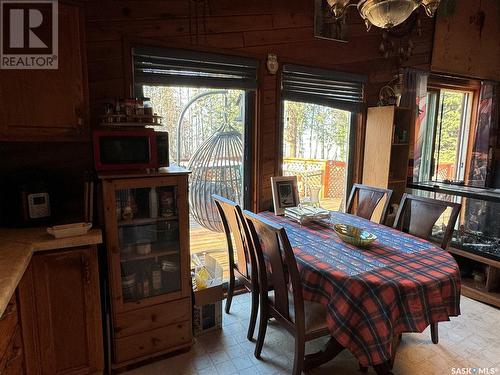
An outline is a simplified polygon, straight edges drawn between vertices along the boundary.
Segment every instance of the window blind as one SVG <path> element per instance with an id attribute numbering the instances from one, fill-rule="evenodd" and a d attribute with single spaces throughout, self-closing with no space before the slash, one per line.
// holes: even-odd
<path id="1" fill-rule="evenodd" d="M 133 48 L 134 81 L 136 86 L 149 85 L 167 85 L 202 86 L 218 88 L 251 89 L 257 88 L 257 73 L 258 61 L 253 59 L 243 57 L 222 55 L 188 50 L 150 47 Z"/>
<path id="2" fill-rule="evenodd" d="M 282 71 L 281 86 L 283 98 L 289 100 L 303 102 L 311 102 L 346 110 L 357 112 L 362 111 L 365 106 L 363 98 L 363 87 L 367 80 L 366 76 L 321 69 L 289 64 L 285 64 Z"/>

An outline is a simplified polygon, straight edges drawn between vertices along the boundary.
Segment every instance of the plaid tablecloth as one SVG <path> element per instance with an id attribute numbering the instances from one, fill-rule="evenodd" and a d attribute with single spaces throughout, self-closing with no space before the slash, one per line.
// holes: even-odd
<path id="1" fill-rule="evenodd" d="M 355 225 L 375 234 L 378 238 L 373 244 L 363 249 L 342 242 L 332 229 L 316 224 L 302 226 L 284 217 L 279 217 L 269 212 L 259 214 L 284 227 L 294 250 L 302 280 L 304 299 L 324 304 L 327 309 L 327 322 L 333 337 L 356 356 L 360 363 L 365 366 L 380 364 L 391 359 L 392 338 L 403 332 L 422 332 L 429 324 L 449 320 L 449 316 L 458 316 L 460 312 L 460 275 L 458 267 L 453 257 L 441 248 L 426 241 L 355 216 L 338 212 L 332 212 L 332 222 Z"/>

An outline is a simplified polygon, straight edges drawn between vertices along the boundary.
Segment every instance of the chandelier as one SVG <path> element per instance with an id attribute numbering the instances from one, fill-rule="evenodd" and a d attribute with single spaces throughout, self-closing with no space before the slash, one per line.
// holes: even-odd
<path id="1" fill-rule="evenodd" d="M 335 18 L 341 18 L 344 14 L 348 6 L 357 6 L 360 16 L 364 19 L 368 29 L 373 25 L 385 29 L 391 28 L 405 21 L 412 13 L 416 9 L 421 6 L 425 9 L 426 13 L 429 17 L 433 17 L 439 5 L 440 0 L 327 0 L 328 3 Z"/>

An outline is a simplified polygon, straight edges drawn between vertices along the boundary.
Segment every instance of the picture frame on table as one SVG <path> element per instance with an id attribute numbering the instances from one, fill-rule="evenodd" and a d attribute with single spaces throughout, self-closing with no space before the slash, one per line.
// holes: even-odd
<path id="1" fill-rule="evenodd" d="M 280 176 L 276 177 L 271 177 L 271 183 L 274 209 L 275 215 L 283 215 L 285 208 L 298 206 L 300 202 L 299 199 L 297 179 L 297 176 Z"/>

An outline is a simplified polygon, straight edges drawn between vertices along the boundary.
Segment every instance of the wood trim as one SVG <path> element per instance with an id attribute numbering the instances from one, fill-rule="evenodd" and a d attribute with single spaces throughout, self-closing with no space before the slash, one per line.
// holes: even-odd
<path id="1" fill-rule="evenodd" d="M 125 97 L 134 97 L 134 74 L 132 52 L 133 47 L 131 43 L 129 38 L 122 36 L 122 60 L 124 76 L 123 87 Z"/>
<path id="2" fill-rule="evenodd" d="M 431 73 L 428 79 L 428 88 L 442 89 L 446 89 L 464 91 L 475 91 L 480 89 L 480 80 L 474 78 L 458 76 L 459 75 L 446 75 Z"/>
<path id="3" fill-rule="evenodd" d="M 464 180 L 468 182 L 472 160 L 472 153 L 474 144 L 475 136 L 478 124 L 479 105 L 480 97 L 480 87 L 472 92 L 471 114 L 470 119 L 469 132 L 467 146 L 466 159 L 466 163 L 464 173 L 465 173 Z"/>
<path id="4" fill-rule="evenodd" d="M 354 163 L 352 178 L 352 183 L 361 183 L 362 181 L 364 162 L 363 164 L 364 158 L 365 143 L 366 131 L 367 109 L 361 113 L 357 115 L 357 122 L 355 130 L 356 131 L 355 138 L 355 145 L 353 161 Z"/>
<path id="5" fill-rule="evenodd" d="M 473 281 L 469 280 L 462 280 L 461 291 L 464 296 L 495 306 L 500 307 L 500 293 L 488 292 L 478 289 L 473 286 Z"/>
<path id="6" fill-rule="evenodd" d="M 262 106 L 261 101 L 264 97 L 261 85 L 258 85 L 258 88 L 255 94 L 254 103 L 254 113 L 252 139 L 253 154 L 252 155 L 252 186 L 253 190 L 252 197 L 252 206 L 250 207 L 255 213 L 259 209 L 261 200 L 261 192 L 262 188 L 261 183 L 262 163 L 262 159 L 260 154 L 261 150 L 261 127 L 260 125 L 263 117 L 262 114 Z M 258 82 L 261 82 L 262 69 L 259 69 L 258 74 Z"/>
<path id="7" fill-rule="evenodd" d="M 489 265 L 498 268 L 500 268 L 500 261 L 497 261 L 492 259 L 486 258 L 476 254 L 472 253 L 459 249 L 450 246 L 447 251 L 453 254 L 458 255 L 462 257 L 477 261 L 481 263 Z"/>
<path id="8" fill-rule="evenodd" d="M 284 101 L 285 99 L 282 94 L 281 85 L 281 79 L 284 65 L 289 63 L 286 61 L 280 63 L 279 68 L 276 74 L 275 84 L 276 96 L 276 123 L 277 127 L 276 132 L 276 136 L 277 138 L 275 142 L 278 155 L 276 159 L 276 164 L 275 171 L 277 176 L 283 176 L 283 170 L 282 168 L 283 164 L 283 151 L 284 109 Z"/>
<path id="9" fill-rule="evenodd" d="M 81 139 L 86 142 L 90 142 L 90 122 L 91 124 L 90 115 L 90 108 L 89 85 L 88 79 L 89 77 L 88 71 L 87 48 L 86 32 L 85 9 L 84 4 L 78 1 L 72 0 L 63 0 L 59 2 L 67 5 L 75 6 L 78 10 L 79 24 L 80 54 L 81 58 L 82 80 L 82 92 L 83 102 L 82 115 L 84 120 L 83 127 L 84 129 L 83 134 L 87 134 Z"/>

